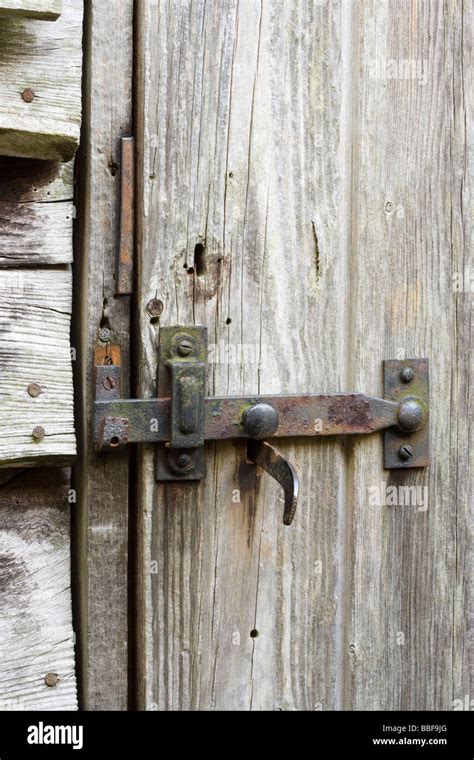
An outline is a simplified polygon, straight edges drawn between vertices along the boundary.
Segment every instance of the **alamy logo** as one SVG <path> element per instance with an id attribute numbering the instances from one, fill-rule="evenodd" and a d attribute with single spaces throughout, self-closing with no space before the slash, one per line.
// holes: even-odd
<path id="1" fill-rule="evenodd" d="M 32 745 L 71 745 L 74 750 L 81 750 L 83 747 L 83 726 L 77 726 L 45 725 L 42 721 L 37 725 L 32 725 L 28 727 L 28 731 L 27 742 Z"/>
<path id="2" fill-rule="evenodd" d="M 368 487 L 369 506 L 410 506 L 414 508 L 416 512 L 425 512 L 428 508 L 428 486 L 410 486 L 402 485 L 398 486 L 392 485 L 387 486 L 387 481 L 381 481 L 380 485 Z"/>

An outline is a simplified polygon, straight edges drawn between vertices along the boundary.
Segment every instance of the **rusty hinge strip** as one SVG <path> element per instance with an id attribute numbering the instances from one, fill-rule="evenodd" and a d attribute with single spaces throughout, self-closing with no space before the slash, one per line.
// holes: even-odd
<path id="1" fill-rule="evenodd" d="M 134 255 L 135 191 L 135 142 L 133 136 L 121 137 L 120 189 L 120 225 L 116 272 L 116 295 L 129 295 L 133 294 L 134 272 Z"/>

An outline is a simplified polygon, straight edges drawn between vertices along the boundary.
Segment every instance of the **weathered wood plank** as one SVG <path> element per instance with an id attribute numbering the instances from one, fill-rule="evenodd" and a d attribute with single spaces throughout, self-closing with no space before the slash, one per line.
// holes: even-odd
<path id="1" fill-rule="evenodd" d="M 44 24 L 28 19 L 3 19 L 0 28 L 0 66 L 2 73 L 0 84 L 0 155 L 67 161 L 72 158 L 78 146 L 81 114 L 82 24 L 83 0 L 64 0 L 64 11 L 55 24 Z"/>
<path id="2" fill-rule="evenodd" d="M 345 384 L 345 347 L 347 239 L 347 179 L 345 169 L 345 89 L 351 81 L 343 47 L 345 11 L 343 3 L 283 2 L 260 3 L 256 0 L 182 3 L 140 3 L 138 57 L 138 124 L 141 195 L 139 199 L 139 396 L 155 394 L 157 323 L 146 314 L 147 300 L 158 297 L 163 303 L 162 324 L 206 324 L 212 343 L 226 347 L 211 367 L 208 391 L 213 394 L 344 390 Z M 290 529 L 283 527 L 281 494 L 271 480 L 246 464 L 245 447 L 222 442 L 207 449 L 207 481 L 200 485 L 155 486 L 153 474 L 153 449 L 147 448 L 140 459 L 138 526 L 138 660 L 139 706 L 151 709 L 333 709 L 341 705 L 342 681 L 340 674 L 342 601 L 344 522 L 344 450 L 341 440 L 280 445 L 300 469 L 302 497 L 295 523 Z M 246 346 L 244 361 L 237 357 L 241 345 Z"/>
<path id="3" fill-rule="evenodd" d="M 0 270 L 0 365 L 2 377 L 0 389 L 0 466 L 48 464 L 57 464 L 70 461 L 75 455 L 72 370 L 69 332 L 70 328 L 72 289 L 72 275 L 69 268 L 57 269 L 16 269 Z M 42 440 L 34 441 L 33 429 L 42 426 L 46 434 Z M 27 391 L 30 384 L 39 384 L 41 391 L 35 398 Z"/>
<path id="4" fill-rule="evenodd" d="M 61 15 L 62 7 L 62 0 L 0 0 L 0 17 L 11 16 L 16 16 L 46 20 L 54 21 Z"/>
<path id="5" fill-rule="evenodd" d="M 73 710 L 77 709 L 70 585 L 70 563 L 69 540 L 70 518 L 69 470 L 43 470 L 22 474 L 14 472 L 10 481 L 4 482 L 0 487 L 0 710 Z M 44 680 L 49 673 L 58 678 L 55 686 L 48 686 Z"/>
<path id="6" fill-rule="evenodd" d="M 472 463 L 472 379 L 472 293 L 455 291 L 453 278 L 472 266 L 472 251 L 466 123 L 472 34 L 468 8 L 459 2 L 365 0 L 358 3 L 354 19 L 355 76 L 353 166 L 354 205 L 353 210 L 352 320 L 349 346 L 353 357 L 352 383 L 374 393 L 380 389 L 380 363 L 383 358 L 428 356 L 431 364 L 431 466 L 427 471 L 382 473 L 381 438 L 354 442 L 351 451 L 354 457 L 350 475 L 350 554 L 347 559 L 351 590 L 346 635 L 347 688 L 345 706 L 351 709 L 449 710 L 471 693 L 469 685 L 468 611 L 473 599 L 469 595 L 469 525 L 472 520 L 472 479 L 469 468 Z M 418 487 L 418 502 L 409 506 L 400 506 L 403 486 Z M 387 505 L 382 482 L 395 489 L 398 506 Z"/>
<path id="7" fill-rule="evenodd" d="M 0 266 L 16 266 L 72 263 L 73 255 L 73 245 L 72 238 L 74 207 L 72 201 L 61 203 L 10 203 L 0 201 Z"/>
<path id="8" fill-rule="evenodd" d="M 75 343 L 79 351 L 77 404 L 83 447 L 76 469 L 78 504 L 76 512 L 76 554 L 79 562 L 78 607 L 81 623 L 82 705 L 89 710 L 125 710 L 128 704 L 128 460 L 129 452 L 105 456 L 94 453 L 91 440 L 91 428 L 94 385 L 92 357 L 97 346 L 100 327 L 110 330 L 110 339 L 122 348 L 123 393 L 129 393 L 130 297 L 115 298 L 115 263 L 119 226 L 119 193 L 120 136 L 130 133 L 132 122 L 132 68 L 133 0 L 114 1 L 113 24 L 110 17 L 110 5 L 102 0 L 91 0 L 86 24 L 85 95 L 85 118 L 80 159 L 83 195 L 79 202 L 77 250 L 81 252 L 77 262 L 78 272 L 75 309 L 77 315 Z"/>

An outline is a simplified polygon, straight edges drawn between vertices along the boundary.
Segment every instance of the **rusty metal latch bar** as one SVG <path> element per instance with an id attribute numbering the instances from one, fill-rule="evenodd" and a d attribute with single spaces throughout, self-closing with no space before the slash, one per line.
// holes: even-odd
<path id="1" fill-rule="evenodd" d="M 281 484 L 285 496 L 284 523 L 290 525 L 295 512 L 298 492 L 297 470 L 265 439 L 272 438 L 364 434 L 384 430 L 384 466 L 389 469 L 424 467 L 429 464 L 429 417 L 428 359 L 389 360 L 384 362 L 384 398 L 355 393 L 223 397 L 206 397 L 207 329 L 199 326 L 185 327 L 178 326 L 160 329 L 158 397 L 145 400 L 121 399 L 120 394 L 120 365 L 97 365 L 94 436 L 96 448 L 103 451 L 113 450 L 128 443 L 157 443 L 155 474 L 157 481 L 167 482 L 200 480 L 205 477 L 204 441 L 240 438 L 248 440 L 248 458 L 267 472 Z"/>

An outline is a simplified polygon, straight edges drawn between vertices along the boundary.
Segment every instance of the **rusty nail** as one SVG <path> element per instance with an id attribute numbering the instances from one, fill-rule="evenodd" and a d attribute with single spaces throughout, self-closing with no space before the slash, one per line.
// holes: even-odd
<path id="1" fill-rule="evenodd" d="M 106 327 L 102 328 L 100 328 L 99 333 L 99 341 L 103 343 L 108 343 L 111 339 L 111 332 L 110 328 Z"/>
<path id="2" fill-rule="evenodd" d="M 27 388 L 28 393 L 31 397 L 35 398 L 35 397 L 39 396 L 42 391 L 42 389 L 38 384 L 34 383 L 30 383 Z"/>
<path id="3" fill-rule="evenodd" d="M 409 383 L 413 380 L 414 376 L 414 370 L 410 367 L 406 367 L 402 370 L 401 375 L 401 380 L 405 383 Z"/>
<path id="4" fill-rule="evenodd" d="M 408 445 L 404 445 L 399 448 L 398 452 L 399 458 L 405 461 L 409 460 L 413 455 L 413 450 L 412 446 Z"/>
<path id="5" fill-rule="evenodd" d="M 182 339 L 179 344 L 178 347 L 178 352 L 182 357 L 187 356 L 192 352 L 193 348 L 193 344 L 190 340 L 186 339 Z"/>
<path id="6" fill-rule="evenodd" d="M 48 673 L 45 677 L 45 682 L 48 687 L 53 687 L 57 684 L 58 680 L 58 676 L 56 674 L 52 673 Z"/>
<path id="7" fill-rule="evenodd" d="M 44 439 L 45 435 L 45 430 L 42 426 L 39 426 L 35 427 L 32 433 L 32 435 L 35 441 L 40 441 Z"/>
<path id="8" fill-rule="evenodd" d="M 117 386 L 117 379 L 112 376 L 107 376 L 103 379 L 102 383 L 103 387 L 106 391 L 110 391 L 116 388 Z"/>
<path id="9" fill-rule="evenodd" d="M 34 91 L 30 88 L 26 88 L 22 91 L 21 96 L 25 103 L 30 103 L 34 100 L 35 96 L 35 95 Z"/>
<path id="10" fill-rule="evenodd" d="M 147 305 L 146 310 L 149 315 L 154 318 L 159 317 L 162 313 L 164 308 L 163 304 L 161 300 L 155 298 L 150 300 Z"/>

